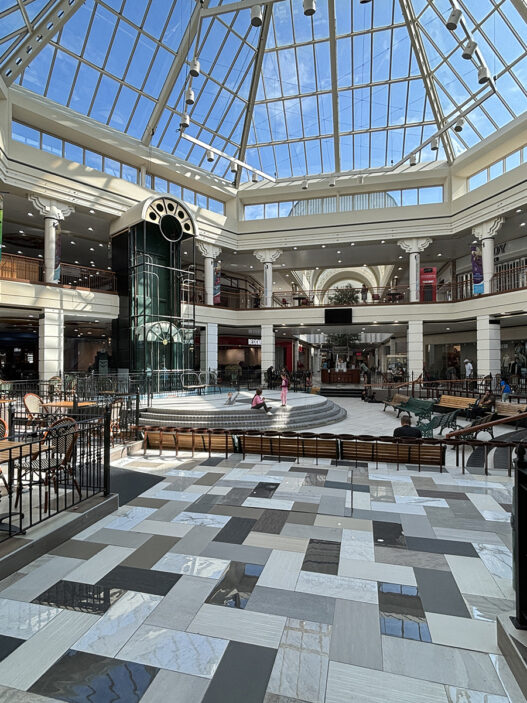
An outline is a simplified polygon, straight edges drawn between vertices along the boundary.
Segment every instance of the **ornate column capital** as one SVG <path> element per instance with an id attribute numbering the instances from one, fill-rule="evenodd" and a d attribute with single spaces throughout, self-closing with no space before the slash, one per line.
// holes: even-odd
<path id="1" fill-rule="evenodd" d="M 196 243 L 199 250 L 202 255 L 206 258 L 216 259 L 220 255 L 222 251 L 221 247 L 215 245 L 210 243 L 203 242 L 198 240 Z"/>
<path id="2" fill-rule="evenodd" d="M 419 253 L 423 251 L 431 244 L 433 240 L 428 237 L 424 237 L 420 238 L 411 238 L 399 240 L 397 243 L 404 251 L 410 254 L 413 253 Z"/>
<path id="3" fill-rule="evenodd" d="M 260 249 L 253 252 L 254 256 L 262 263 L 272 263 L 278 259 L 282 255 L 282 250 L 278 249 Z"/>
<path id="4" fill-rule="evenodd" d="M 472 228 L 472 234 L 476 239 L 481 240 L 494 237 L 499 231 L 505 220 L 503 216 L 498 216 L 490 220 L 484 222 Z"/>
<path id="5" fill-rule="evenodd" d="M 74 207 L 68 204 L 41 196 L 36 194 L 29 194 L 28 198 L 41 215 L 47 218 L 52 218 L 59 221 L 63 220 L 75 211 Z"/>

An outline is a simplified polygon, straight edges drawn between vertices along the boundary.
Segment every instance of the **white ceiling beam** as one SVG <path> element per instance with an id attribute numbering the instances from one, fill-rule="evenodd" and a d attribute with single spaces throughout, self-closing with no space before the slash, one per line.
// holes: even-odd
<path id="1" fill-rule="evenodd" d="M 60 0 L 32 29 L 28 34 L 21 37 L 17 48 L 3 64 L 0 70 L 1 76 L 8 87 L 13 83 L 29 64 L 62 28 L 78 9 L 84 4 L 84 0 Z"/>
<path id="2" fill-rule="evenodd" d="M 268 5 L 263 9 L 263 19 L 254 62 L 253 70 L 245 115 L 240 142 L 239 157 L 241 161 L 245 161 L 247 145 L 254 108 L 262 67 L 264 55 L 272 14 L 272 7 Z M 236 174 L 234 186 L 239 187 L 241 176 L 241 170 L 239 169 Z"/>
<path id="3" fill-rule="evenodd" d="M 524 20 L 527 24 L 527 4 L 525 0 L 511 0 L 511 3 L 514 7 L 518 13 Z"/>
<path id="4" fill-rule="evenodd" d="M 337 83 L 338 85 L 337 62 L 336 33 L 336 23 L 335 0 L 329 0 L 328 5 L 329 34 L 331 83 L 334 143 L 334 172 L 339 173 L 341 169 L 340 148 L 340 138 Z"/>
<path id="5" fill-rule="evenodd" d="M 148 146 L 150 145 L 154 134 L 178 77 L 185 64 L 187 53 L 199 32 L 203 13 L 209 4 L 209 0 L 203 0 L 203 3 L 198 2 L 194 8 L 191 17 L 184 34 L 180 42 L 179 49 L 174 59 L 164 84 L 143 134 L 141 142 Z"/>
<path id="6" fill-rule="evenodd" d="M 243 0 L 239 2 L 227 3 L 203 10 L 202 13 L 202 18 L 211 17 L 243 10 L 248 9 L 256 5 L 271 5 L 277 2 L 282 2 L 285 0 Z"/>
<path id="7" fill-rule="evenodd" d="M 411 43 L 421 74 L 431 108 L 438 130 L 442 129 L 445 123 L 445 118 L 433 79 L 431 70 L 423 43 L 417 25 L 417 18 L 415 14 L 411 0 L 399 0 L 402 13 L 406 23 Z M 447 131 L 442 130 L 439 135 L 441 139 L 447 160 L 449 164 L 453 163 L 455 155 L 450 136 Z"/>

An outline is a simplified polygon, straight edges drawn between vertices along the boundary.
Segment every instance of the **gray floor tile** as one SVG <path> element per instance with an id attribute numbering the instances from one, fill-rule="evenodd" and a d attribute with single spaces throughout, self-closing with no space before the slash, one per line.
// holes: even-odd
<path id="1" fill-rule="evenodd" d="M 204 695 L 210 683 L 208 679 L 197 676 L 161 669 L 156 676 L 144 695 L 141 699 L 141 703 L 201 703 Z"/>
<path id="2" fill-rule="evenodd" d="M 179 541 L 172 549 L 171 551 L 177 553 L 198 555 L 211 543 L 213 539 L 220 531 L 222 527 L 195 526 L 183 537 Z"/>
<path id="3" fill-rule="evenodd" d="M 137 549 L 128 557 L 122 562 L 122 566 L 126 566 L 144 569 L 149 569 L 164 555 L 177 544 L 180 538 L 158 535 L 154 535 L 143 545 Z"/>
<path id="4" fill-rule="evenodd" d="M 382 661 L 381 640 L 379 621 L 379 607 L 374 604 L 337 599 L 336 604 L 331 639 L 330 660 L 373 669 L 382 670 L 383 665 Z"/>
<path id="5" fill-rule="evenodd" d="M 264 548 L 248 546 L 249 545 L 226 543 L 217 541 L 213 541 L 201 552 L 200 556 L 205 556 L 242 562 L 263 565 L 267 562 L 272 550 Z"/>
<path id="6" fill-rule="evenodd" d="M 185 630 L 190 624 L 217 582 L 217 580 L 194 576 L 183 575 L 167 594 L 156 608 L 145 621 L 149 624 L 180 630 Z"/>
<path id="7" fill-rule="evenodd" d="M 424 537 L 428 537 L 436 539 L 436 536 L 432 527 L 428 519 L 425 517 L 413 515 L 401 515 L 401 522 L 405 536 Z"/>
<path id="8" fill-rule="evenodd" d="M 253 590 L 245 610 L 251 610 L 279 615 L 316 622 L 329 624 L 333 623 L 335 604 L 335 599 L 328 597 L 257 586 Z"/>
<path id="9" fill-rule="evenodd" d="M 135 548 L 140 546 L 146 542 L 150 537 L 150 535 L 136 532 L 110 529 L 108 528 L 102 528 L 89 536 L 87 541 L 106 545 L 121 546 Z"/>
<path id="10" fill-rule="evenodd" d="M 425 611 L 457 616 L 460 617 L 470 617 L 467 607 L 454 578 L 451 572 L 426 568 L 416 567 L 414 570 L 418 586 L 419 594 Z"/>
<path id="11" fill-rule="evenodd" d="M 104 548 L 104 544 L 80 540 L 70 539 L 55 548 L 50 554 L 57 556 L 68 557 L 78 559 L 89 559 Z"/>
<path id="12" fill-rule="evenodd" d="M 445 555 L 426 552 L 419 552 L 410 550 L 396 549 L 388 547 L 375 546 L 375 558 L 376 562 L 404 565 L 412 567 L 419 567 L 429 569 L 437 569 L 445 571 L 450 571 Z"/>

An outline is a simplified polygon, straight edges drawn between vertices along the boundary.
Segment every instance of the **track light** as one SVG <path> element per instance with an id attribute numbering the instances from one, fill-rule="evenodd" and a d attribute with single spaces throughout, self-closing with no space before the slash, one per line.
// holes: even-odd
<path id="1" fill-rule="evenodd" d="M 251 7 L 251 25 L 254 27 L 260 27 L 262 24 L 262 9 L 261 5 L 255 5 Z"/>
<path id="2" fill-rule="evenodd" d="M 307 190 L 308 188 L 308 183 L 307 179 L 303 179 L 301 187 L 302 187 L 302 190 Z"/>
<path id="3" fill-rule="evenodd" d="M 190 65 L 190 75 L 193 77 L 198 77 L 200 74 L 200 64 L 199 60 L 195 57 L 192 61 Z"/>
<path id="4" fill-rule="evenodd" d="M 372 1 L 370 0 L 360 0 L 360 4 L 366 4 Z"/>
<path id="5" fill-rule="evenodd" d="M 478 72 L 478 82 L 480 85 L 484 85 L 485 83 L 490 82 L 491 76 L 490 78 L 490 73 L 488 67 L 484 65 L 483 65 L 479 67 Z"/>
<path id="6" fill-rule="evenodd" d="M 439 141 L 437 137 L 434 137 L 431 142 L 431 147 L 430 147 L 432 151 L 438 151 L 439 147 Z"/>
<path id="7" fill-rule="evenodd" d="M 315 14 L 316 10 L 316 0 L 303 0 L 303 4 L 304 14 L 306 16 L 311 16 Z"/>
<path id="8" fill-rule="evenodd" d="M 231 173 L 236 174 L 237 174 L 238 168 L 237 164 L 233 161 L 231 161 L 230 164 L 230 169 Z"/>
<path id="9" fill-rule="evenodd" d="M 206 153 L 206 158 L 209 163 L 215 162 L 214 161 L 215 159 L 214 154 L 211 150 L 207 150 Z"/>
<path id="10" fill-rule="evenodd" d="M 333 178 L 329 181 L 329 187 L 331 187 L 331 188 L 336 186 L 336 180 L 337 179 Z"/>
<path id="11" fill-rule="evenodd" d="M 469 39 L 463 48 L 462 53 L 462 58 L 469 61 L 472 57 L 477 47 L 477 43 L 473 40 Z"/>
<path id="12" fill-rule="evenodd" d="M 252 177 L 251 179 L 252 183 L 258 183 L 258 175 L 254 172 L 252 173 Z"/>
<path id="13" fill-rule="evenodd" d="M 185 113 L 181 116 L 180 121 L 180 129 L 183 130 L 189 127 L 190 123 L 190 118 L 188 113 Z"/>
<path id="14" fill-rule="evenodd" d="M 415 153 L 410 156 L 410 162 L 409 160 L 410 166 L 416 166 L 417 162 L 417 153 L 416 155 Z"/>
<path id="15" fill-rule="evenodd" d="M 193 105 L 195 101 L 194 91 L 190 86 L 185 92 L 185 103 L 188 105 Z"/>
<path id="16" fill-rule="evenodd" d="M 461 9 L 457 8 L 453 9 L 447 20 L 446 25 L 447 29 L 452 31 L 457 29 L 458 24 L 462 14 Z"/>
<path id="17" fill-rule="evenodd" d="M 457 132 L 461 132 L 464 126 L 465 122 L 464 118 L 460 117 L 456 122 L 454 126 L 454 131 Z"/>

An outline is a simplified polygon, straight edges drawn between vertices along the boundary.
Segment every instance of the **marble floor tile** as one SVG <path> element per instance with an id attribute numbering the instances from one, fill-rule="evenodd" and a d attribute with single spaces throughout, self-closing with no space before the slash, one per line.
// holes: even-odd
<path id="1" fill-rule="evenodd" d="M 273 588 L 288 590 L 294 590 L 302 565 L 305 556 L 299 552 L 291 552 L 276 549 L 272 551 L 258 580 L 258 586 L 263 586 Z"/>
<path id="2" fill-rule="evenodd" d="M 256 532 L 252 531 L 244 541 L 244 545 L 279 550 L 305 553 L 309 540 L 308 538 L 299 538 L 289 537 L 282 535 L 269 534 L 262 532 Z"/>
<path id="3" fill-rule="evenodd" d="M 184 575 L 177 582 L 148 617 L 146 623 L 151 625 L 185 631 L 190 624 L 215 585 L 216 580 L 201 577 Z"/>
<path id="4" fill-rule="evenodd" d="M 228 644 L 227 640 L 153 626 L 146 624 L 141 626 L 118 653 L 118 658 L 151 666 L 209 678 L 213 676 Z"/>
<path id="5" fill-rule="evenodd" d="M 335 599 L 330 597 L 265 587 L 261 587 L 257 585 L 253 591 L 245 610 L 280 615 L 329 624 L 333 624 L 335 605 Z"/>
<path id="6" fill-rule="evenodd" d="M 375 551 L 376 561 L 382 563 L 390 564 L 391 563 L 404 566 L 415 567 L 420 567 L 430 569 L 436 569 L 445 571 L 449 571 L 448 563 L 444 555 L 427 552 L 420 552 L 409 550 L 394 549 L 390 547 L 375 546 Z"/>
<path id="7" fill-rule="evenodd" d="M 509 697 L 496 695 L 477 691 L 473 691 L 452 686 L 446 686 L 446 691 L 448 703 L 510 703 Z"/>
<path id="8" fill-rule="evenodd" d="M 270 509 L 287 511 L 292 509 L 294 500 L 284 500 L 272 498 L 265 498 L 249 497 L 241 504 L 245 507 L 249 507 Z"/>
<path id="9" fill-rule="evenodd" d="M 126 512 L 105 524 L 104 527 L 108 529 L 119 530 L 123 530 L 127 531 L 134 527 L 157 511 L 153 508 L 139 507 L 130 507 Z"/>
<path id="10" fill-rule="evenodd" d="M 158 673 L 144 695 L 141 699 L 141 703 L 201 703 L 204 695 L 209 685 L 209 680 L 204 678 L 163 669 L 158 672 Z"/>
<path id="11" fill-rule="evenodd" d="M 229 521 L 212 540 L 215 541 L 241 545 L 256 523 L 256 520 L 247 518 L 231 517 Z"/>
<path id="12" fill-rule="evenodd" d="M 465 618 L 470 617 L 466 604 L 462 596 L 457 583 L 450 571 L 437 570 L 432 568 L 415 567 L 414 570 L 421 600 L 425 611 Z"/>
<path id="13" fill-rule="evenodd" d="M 206 601 L 209 604 L 237 609 L 244 609 L 251 594 L 263 569 L 262 565 L 252 564 L 247 564 L 243 562 L 231 561 L 227 569 L 217 584 L 211 592 Z"/>
<path id="14" fill-rule="evenodd" d="M 90 542 L 106 545 L 110 545 L 128 547 L 135 549 L 143 544 L 148 540 L 151 533 L 147 534 L 139 534 L 141 525 L 148 521 L 144 522 L 135 527 L 133 531 L 128 532 L 121 530 L 112 530 L 105 528 L 100 529 L 95 531 L 86 538 Z M 79 536 L 77 534 L 76 542 Z"/>
<path id="15" fill-rule="evenodd" d="M 435 539 L 436 535 L 427 517 L 425 518 L 420 516 L 408 515 L 401 515 L 401 523 L 405 536 L 427 537 Z"/>
<path id="16" fill-rule="evenodd" d="M 69 581 L 61 580 L 34 599 L 33 603 L 41 605 L 101 615 L 124 594 L 124 589 Z"/>
<path id="17" fill-rule="evenodd" d="M 103 577 L 98 583 L 99 586 L 146 593 L 163 596 L 167 593 L 179 579 L 181 575 L 170 572 L 159 570 L 142 569 L 124 566 L 119 565 L 114 569 Z"/>
<path id="18" fill-rule="evenodd" d="M 31 601 L 61 578 L 65 577 L 68 573 L 73 572 L 78 565 L 85 563 L 82 559 L 76 559 L 68 557 L 54 556 L 39 567 L 33 570 L 13 584 L 2 591 L 2 597 L 14 600 L 25 601 Z"/>
<path id="19" fill-rule="evenodd" d="M 406 536 L 406 540 L 407 548 L 411 550 L 444 554 L 452 554 L 467 557 L 477 557 L 477 553 L 472 544 L 459 541 L 432 539 L 423 537 Z"/>
<path id="20" fill-rule="evenodd" d="M 510 521 L 510 514 L 505 511 L 494 498 L 489 495 L 485 495 L 474 493 L 467 491 L 466 495 L 485 519 L 491 521 Z"/>
<path id="21" fill-rule="evenodd" d="M 103 549 L 103 544 L 93 542 L 91 541 L 74 539 L 70 539 L 61 544 L 50 552 L 50 555 L 57 556 L 67 557 L 75 559 L 89 559 Z"/>
<path id="22" fill-rule="evenodd" d="M 414 505 L 418 505 L 430 507 L 442 507 L 449 508 L 448 504 L 445 499 L 441 498 L 436 498 L 426 497 L 407 495 L 395 495 L 395 502 L 398 504 Z"/>
<path id="23" fill-rule="evenodd" d="M 494 623 L 497 615 L 506 612 L 514 610 L 516 601 L 503 598 L 494 598 L 482 596 L 477 596 L 465 595 L 464 598 L 473 619 L 486 620 Z"/>
<path id="24" fill-rule="evenodd" d="M 511 703 L 525 703 L 525 696 L 524 696 L 503 655 L 490 654 L 489 657 L 497 674 L 503 688 Z"/>
<path id="25" fill-rule="evenodd" d="M 108 546 L 102 550 L 88 560 L 84 561 L 76 568 L 70 571 L 67 578 L 68 581 L 74 581 L 92 584 L 96 583 L 119 564 L 133 553 L 134 549 L 126 547 Z"/>
<path id="26" fill-rule="evenodd" d="M 11 654 L 9 658 L 0 663 L 0 684 L 24 690 L 28 690 L 49 668 L 60 657 L 99 619 L 97 615 L 66 610 L 61 612 L 47 624 Z"/>
<path id="27" fill-rule="evenodd" d="M 271 510 L 266 509 L 253 527 L 253 532 L 260 532 L 272 534 L 279 534 L 281 531 L 288 517 L 287 513 L 283 511 Z"/>
<path id="28" fill-rule="evenodd" d="M 500 652 L 497 643 L 496 622 L 489 622 L 479 619 L 472 619 L 462 618 L 436 613 L 427 613 L 427 620 L 433 643 L 483 652 L 499 654 Z"/>
<path id="29" fill-rule="evenodd" d="M 154 570 L 163 571 L 215 579 L 220 579 L 224 574 L 230 562 L 226 560 L 169 552 L 156 563 L 152 568 Z"/>
<path id="30" fill-rule="evenodd" d="M 320 526 L 316 524 L 317 520 L 313 526 L 309 525 L 286 523 L 282 529 L 281 536 L 290 537 L 298 539 L 313 539 L 326 540 L 340 542 L 342 537 L 342 528 L 337 526 L 331 527 Z M 325 516 L 335 520 L 345 520 L 345 518 L 338 518 L 331 516 Z"/>
<path id="31" fill-rule="evenodd" d="M 138 703 L 158 672 L 158 668 L 121 660 L 111 659 L 69 649 L 31 688 L 31 692 L 73 703 L 85 703 L 89 701 L 126 701 L 126 703 Z"/>
<path id="32" fill-rule="evenodd" d="M 371 499 L 371 510 L 374 511 L 378 510 L 387 513 L 393 513 L 426 516 L 425 510 L 423 506 L 418 504 L 402 503 L 398 503 L 378 502 Z"/>
<path id="33" fill-rule="evenodd" d="M 217 558 L 230 561 L 231 560 L 264 565 L 266 564 L 273 550 L 256 547 L 251 547 L 244 544 L 237 544 L 212 541 L 200 552 L 200 556 Z"/>
<path id="34" fill-rule="evenodd" d="M 373 604 L 346 600 L 336 599 L 335 612 L 331 636 L 330 655 L 330 660 L 372 669 L 382 670 L 382 656 L 378 606 Z"/>
<path id="35" fill-rule="evenodd" d="M 479 559 L 474 559 L 467 557 L 447 554 L 446 558 L 448 562 L 452 573 L 461 593 L 466 594 L 495 597 L 500 598 L 503 594 L 483 562 Z"/>
<path id="36" fill-rule="evenodd" d="M 225 692 L 228 691 L 228 703 L 249 703 L 249 701 L 256 703 L 263 701 L 270 674 L 276 657 L 276 650 L 271 648 L 236 642 L 229 642 L 224 655 L 210 684 L 203 699 L 203 703 L 225 703 Z"/>
<path id="37" fill-rule="evenodd" d="M 340 541 L 332 541 L 326 540 L 310 539 L 301 569 L 305 571 L 336 575 L 339 569 L 340 545 Z"/>
<path id="38" fill-rule="evenodd" d="M 44 627 L 61 612 L 59 608 L 32 603 L 11 600 L 0 598 L 0 634 L 23 639 L 28 639 Z"/>
<path id="39" fill-rule="evenodd" d="M 382 641 L 384 671 L 449 685 L 503 695 L 504 691 L 494 668 L 488 655 L 483 653 L 445 646 L 383 636 Z"/>
<path id="40" fill-rule="evenodd" d="M 182 538 L 188 534 L 193 529 L 191 525 L 168 522 L 159 522 L 152 520 L 146 520 L 133 528 L 134 532 L 130 534 L 139 533 L 143 533 L 147 540 L 150 535 L 161 535 Z"/>
<path id="41" fill-rule="evenodd" d="M 187 631 L 212 637 L 216 637 L 265 647 L 278 648 L 286 622 L 286 618 L 281 616 L 231 608 L 223 608 L 205 603 L 199 610 L 187 629 Z"/>
<path id="42" fill-rule="evenodd" d="M 327 687 L 325 703 L 341 703 L 345 701 L 351 703 L 388 703 L 420 703 L 448 703 L 444 685 L 428 682 L 395 673 L 382 672 L 372 669 L 331 661 L 329 667 Z"/>
<path id="43" fill-rule="evenodd" d="M 26 691 L 22 691 L 9 687 L 1 686 L 0 684 L 0 700 L 4 703 L 55 703 L 56 699 L 52 699 L 48 697 L 41 696 L 35 693 L 31 693 Z"/>
<path id="44" fill-rule="evenodd" d="M 503 579 L 511 581 L 513 577 L 512 566 L 512 554 L 510 550 L 503 545 L 479 543 L 474 542 L 474 546 L 480 558 L 483 562 L 490 573 L 494 576 Z"/>
<path id="45" fill-rule="evenodd" d="M 301 571 L 295 591 L 350 600 L 356 600 L 361 602 L 378 603 L 377 586 L 377 581 L 354 578 Z"/>
<path id="46" fill-rule="evenodd" d="M 346 517 L 323 515 L 317 515 L 315 522 L 315 527 L 332 528 L 339 528 L 357 531 L 362 531 L 371 532 L 372 528 L 371 521 L 359 519 L 352 517 Z"/>
<path id="47" fill-rule="evenodd" d="M 162 600 L 162 596 L 129 591 L 120 599 L 94 624 L 72 645 L 73 649 L 109 657 L 114 657 L 138 628 Z"/>
<path id="48" fill-rule="evenodd" d="M 163 556 L 171 549 L 172 549 L 181 538 L 161 535 L 153 535 L 146 543 L 137 549 L 129 556 L 121 562 L 121 566 L 144 569 L 149 569 Z"/>
<path id="49" fill-rule="evenodd" d="M 173 522 L 195 526 L 212 527 L 223 528 L 229 521 L 231 517 L 227 516 L 217 515 L 205 513 L 196 513 L 184 511 L 180 513 L 171 521 Z"/>
<path id="50" fill-rule="evenodd" d="M 269 692 L 296 698 L 314 703 L 324 703 L 329 656 L 331 633 L 331 626 L 303 620 L 288 619 L 282 637 L 268 685 Z"/>
<path id="51" fill-rule="evenodd" d="M 413 569 L 410 567 L 397 564 L 387 564 L 371 561 L 356 559 L 341 558 L 338 570 L 338 575 L 374 581 L 380 581 L 396 583 L 411 586 L 417 585 Z"/>
<path id="52" fill-rule="evenodd" d="M 379 594 L 379 613 L 381 634 L 390 636 L 425 642 L 432 641 L 425 614 L 417 588 L 394 583 L 379 582 L 378 586 Z"/>
<path id="53" fill-rule="evenodd" d="M 375 554 L 373 536 L 373 532 L 364 530 L 343 529 L 342 535 L 340 555 L 342 559 L 355 559 L 371 561 L 375 561 Z"/>

